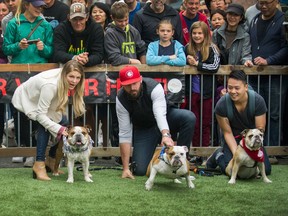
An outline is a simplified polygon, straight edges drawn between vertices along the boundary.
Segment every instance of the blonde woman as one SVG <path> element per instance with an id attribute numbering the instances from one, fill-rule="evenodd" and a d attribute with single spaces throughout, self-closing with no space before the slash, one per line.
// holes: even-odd
<path id="1" fill-rule="evenodd" d="M 81 64 L 74 60 L 71 60 L 66 63 L 62 69 L 54 69 L 42 72 L 32 77 L 17 88 L 12 99 L 12 103 L 17 110 L 22 112 L 32 120 L 38 122 L 37 141 L 37 146 L 36 161 L 33 167 L 33 178 L 36 178 L 40 180 L 51 180 L 47 175 L 45 167 L 45 154 L 50 134 L 58 140 L 63 136 L 68 136 L 64 123 L 68 121 L 67 120 L 65 111 L 68 105 L 68 95 L 72 95 L 73 106 L 75 117 L 82 116 L 85 112 L 85 105 L 83 100 L 84 84 L 84 70 Z"/>

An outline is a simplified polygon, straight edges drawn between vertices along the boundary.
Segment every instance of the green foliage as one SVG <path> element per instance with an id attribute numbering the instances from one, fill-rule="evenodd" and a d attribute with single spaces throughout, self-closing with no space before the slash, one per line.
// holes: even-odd
<path id="1" fill-rule="evenodd" d="M 274 165 L 272 175 L 268 177 L 274 182 L 271 184 L 265 184 L 262 179 L 242 180 L 237 180 L 235 185 L 228 185 L 228 177 L 222 176 L 207 177 L 195 175 L 196 179 L 193 182 L 196 188 L 192 190 L 187 188 L 185 180 L 181 180 L 183 184 L 175 184 L 170 180 L 158 175 L 156 178 L 154 186 L 151 191 L 146 191 L 144 187 L 147 177 L 138 177 L 134 180 L 121 179 L 121 171 L 115 170 L 110 170 L 92 171 L 93 178 L 94 183 L 85 183 L 82 172 L 74 171 L 75 182 L 72 184 L 66 183 L 67 173 L 58 177 L 52 176 L 52 181 L 48 182 L 44 182 L 32 179 L 32 170 L 26 168 L 0 169 L 0 181 L 1 185 L 0 198 L 0 215 L 34 216 L 35 215 L 47 216 L 110 215 L 163 215 L 167 216 L 186 215 L 195 215 L 199 216 L 206 215 L 234 215 L 232 216 L 275 215 L 280 216 L 288 215 L 287 200 L 288 194 L 288 184 L 287 180 L 288 172 L 288 165 Z"/>

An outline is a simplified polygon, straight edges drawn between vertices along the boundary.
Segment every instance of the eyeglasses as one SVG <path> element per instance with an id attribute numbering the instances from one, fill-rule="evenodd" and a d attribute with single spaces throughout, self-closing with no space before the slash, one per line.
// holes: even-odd
<path id="1" fill-rule="evenodd" d="M 202 13 L 209 14 L 209 10 L 207 9 L 200 9 L 199 12 Z"/>
<path id="2" fill-rule="evenodd" d="M 212 0 L 211 3 L 215 3 L 222 2 L 223 1 L 224 3 L 224 0 Z"/>
<path id="3" fill-rule="evenodd" d="M 258 1 L 259 6 L 261 6 L 261 7 L 265 5 L 265 6 L 269 6 L 276 0 L 273 0 L 269 2 L 265 1 Z"/>

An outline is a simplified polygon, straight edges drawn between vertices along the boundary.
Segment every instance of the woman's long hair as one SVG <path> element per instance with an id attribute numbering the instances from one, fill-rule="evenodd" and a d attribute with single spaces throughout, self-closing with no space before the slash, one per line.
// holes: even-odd
<path id="1" fill-rule="evenodd" d="M 69 60 L 64 66 L 61 73 L 61 77 L 59 81 L 58 82 L 58 96 L 59 104 L 56 110 L 65 113 L 68 104 L 68 100 L 69 84 L 67 80 L 67 74 L 68 74 L 73 71 L 77 71 L 81 74 L 81 78 L 79 83 L 76 86 L 73 93 L 72 98 L 73 110 L 76 118 L 83 115 L 85 112 L 85 104 L 83 99 L 84 91 L 84 84 L 85 78 L 84 69 L 82 65 L 76 61 L 74 60 Z"/>
<path id="2" fill-rule="evenodd" d="M 18 24 L 19 26 L 20 24 L 20 15 L 25 12 L 26 8 L 25 9 L 25 5 L 27 5 L 30 3 L 24 0 L 18 0 L 18 4 L 17 9 L 15 13 L 15 17 L 16 21 Z"/>
<path id="3" fill-rule="evenodd" d="M 197 52 L 198 52 L 196 44 L 193 40 L 192 37 L 192 33 L 194 29 L 201 28 L 204 35 L 204 39 L 202 43 L 202 45 L 200 51 L 202 57 L 202 61 L 204 61 L 208 59 L 209 55 L 209 49 L 211 45 L 212 42 L 209 28 L 208 28 L 207 24 L 201 21 L 198 21 L 193 23 L 190 29 L 189 35 L 190 35 L 189 43 L 187 46 L 187 53 L 192 56 L 195 57 L 197 56 Z"/>

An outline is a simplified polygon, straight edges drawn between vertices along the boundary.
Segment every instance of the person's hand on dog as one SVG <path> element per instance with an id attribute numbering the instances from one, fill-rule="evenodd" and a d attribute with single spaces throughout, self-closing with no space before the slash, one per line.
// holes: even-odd
<path id="1" fill-rule="evenodd" d="M 172 138 L 168 137 L 162 137 L 161 146 L 161 147 L 166 146 L 174 146 L 174 140 L 173 142 Z"/>
<path id="2" fill-rule="evenodd" d="M 63 129 L 62 135 L 66 137 L 68 136 L 68 130 L 67 127 L 64 131 Z"/>
<path id="3" fill-rule="evenodd" d="M 124 169 L 126 170 L 123 170 L 122 174 L 122 178 L 126 178 L 135 179 L 135 178 L 132 173 L 129 169 Z"/>

